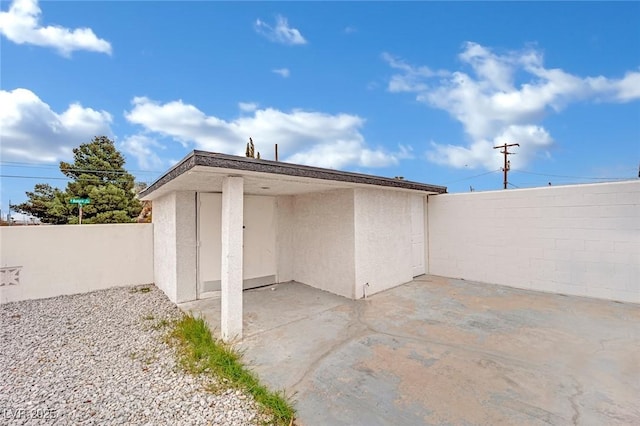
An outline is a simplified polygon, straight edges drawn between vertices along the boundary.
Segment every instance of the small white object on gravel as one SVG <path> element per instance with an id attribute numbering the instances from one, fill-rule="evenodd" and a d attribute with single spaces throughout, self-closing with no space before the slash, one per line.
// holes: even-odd
<path id="1" fill-rule="evenodd" d="M 214 394 L 206 391 L 207 379 L 184 372 L 177 362 L 175 349 L 165 343 L 164 338 L 169 330 L 166 322 L 179 318 L 181 312 L 154 285 L 117 288 L 85 294 L 10 303 L 0 305 L 0 424 L 65 424 L 128 425 L 132 424 L 165 425 L 233 425 L 258 424 L 263 420 L 253 398 L 231 389 Z"/>

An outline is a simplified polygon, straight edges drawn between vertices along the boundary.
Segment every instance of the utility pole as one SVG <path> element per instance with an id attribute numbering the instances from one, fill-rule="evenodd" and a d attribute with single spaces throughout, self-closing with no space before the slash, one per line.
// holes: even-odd
<path id="1" fill-rule="evenodd" d="M 495 145 L 494 149 L 504 149 L 500 153 L 504 154 L 504 166 L 502 170 L 504 171 L 504 189 L 507 189 L 508 181 L 508 172 L 510 169 L 510 161 L 508 161 L 508 155 L 516 154 L 508 151 L 508 148 L 514 146 L 520 146 L 519 143 L 507 144 L 506 142 L 504 145 L 496 146 Z"/>

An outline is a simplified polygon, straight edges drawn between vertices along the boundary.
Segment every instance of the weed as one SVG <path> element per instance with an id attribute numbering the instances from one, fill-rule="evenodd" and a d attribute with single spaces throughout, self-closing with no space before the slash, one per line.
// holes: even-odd
<path id="1" fill-rule="evenodd" d="M 225 343 L 213 338 L 209 328 L 203 318 L 196 318 L 191 315 L 185 315 L 176 322 L 171 333 L 173 340 L 179 346 L 181 363 L 190 372 L 196 374 L 209 374 L 214 376 L 219 380 L 229 385 L 243 390 L 252 395 L 255 399 L 273 419 L 274 423 L 278 425 L 290 425 L 294 417 L 295 411 L 288 399 L 283 392 L 273 392 L 267 389 L 265 385 L 261 384 L 255 374 L 243 366 L 241 362 L 241 355 Z"/>
<path id="2" fill-rule="evenodd" d="M 152 329 L 157 330 L 159 330 L 168 327 L 170 324 L 171 326 L 171 321 L 170 321 L 166 319 L 162 319 L 152 326 Z"/>
<path id="3" fill-rule="evenodd" d="M 131 291 L 128 292 L 133 293 L 148 293 L 151 291 L 151 287 L 147 286 L 143 286 L 145 287 L 135 287 L 129 290 Z"/>

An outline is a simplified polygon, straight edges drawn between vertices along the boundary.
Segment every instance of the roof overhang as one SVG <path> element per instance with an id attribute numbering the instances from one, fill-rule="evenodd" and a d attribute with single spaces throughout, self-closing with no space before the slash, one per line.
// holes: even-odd
<path id="1" fill-rule="evenodd" d="M 432 194 L 446 193 L 446 187 L 426 184 L 399 179 L 347 172 L 288 163 L 222 154 L 196 150 L 190 153 L 140 194 L 142 200 L 152 200 L 174 191 L 222 192 L 222 179 L 227 176 L 241 176 L 245 178 L 245 193 L 257 195 L 289 195 L 343 188 L 374 187 Z"/>

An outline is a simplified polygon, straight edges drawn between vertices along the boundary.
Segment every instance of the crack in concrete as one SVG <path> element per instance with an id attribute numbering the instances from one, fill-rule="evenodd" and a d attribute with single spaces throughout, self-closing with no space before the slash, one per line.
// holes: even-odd
<path id="1" fill-rule="evenodd" d="M 355 316 L 350 322 L 349 326 L 347 328 L 347 336 L 343 339 L 337 342 L 331 346 L 312 362 L 301 377 L 291 386 L 291 391 L 296 392 L 296 388 L 313 372 L 317 369 L 324 359 L 325 359 L 336 350 L 354 340 L 356 340 L 368 335 L 371 334 L 371 330 L 369 326 L 363 322 L 361 317 L 363 308 L 362 304 L 359 302 L 354 302 L 355 309 L 351 312 L 355 314 Z M 351 326 L 354 321 L 358 324 L 365 328 L 353 334 L 348 333 Z"/>
<path id="2" fill-rule="evenodd" d="M 321 311 L 316 312 L 297 319 L 292 320 L 288 322 L 276 325 L 270 328 L 255 331 L 250 334 L 245 335 L 245 340 L 255 336 L 275 330 L 279 328 L 283 327 L 299 322 L 313 318 L 333 309 L 341 305 L 337 304 Z"/>
<path id="3" fill-rule="evenodd" d="M 575 387 L 576 392 L 569 397 L 569 401 L 571 405 L 574 412 L 572 417 L 572 421 L 573 425 L 578 425 L 580 420 L 580 412 L 578 404 L 576 399 L 583 395 L 583 389 L 579 382 L 573 377 L 571 378 L 576 382 Z"/>

